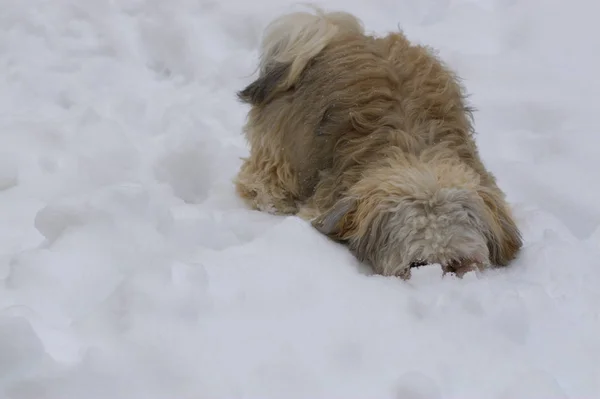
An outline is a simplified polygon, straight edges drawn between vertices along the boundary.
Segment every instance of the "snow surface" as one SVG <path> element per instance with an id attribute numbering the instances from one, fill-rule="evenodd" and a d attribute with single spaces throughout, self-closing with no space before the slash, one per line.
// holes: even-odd
<path id="1" fill-rule="evenodd" d="M 324 1 L 321 6 L 357 13 L 369 31 L 383 33 L 401 26 L 412 40 L 432 45 L 464 78 L 475 107 L 481 153 L 509 195 L 527 244 L 513 267 L 458 279 L 445 277 L 434 267 L 418 270 L 410 282 L 373 275 L 339 246 L 329 242 L 296 217 L 277 217 L 244 209 L 230 183 L 247 149 L 240 131 L 248 108 L 235 101 L 235 92 L 253 79 L 261 28 L 293 3 L 272 0 L 232 1 L 190 0 L 2 0 L 0 15 L 0 397 L 15 399 L 385 398 L 394 399 L 585 399 L 600 397 L 600 117 L 600 28 L 596 22 L 600 7 L 595 0 L 422 0 Z"/>

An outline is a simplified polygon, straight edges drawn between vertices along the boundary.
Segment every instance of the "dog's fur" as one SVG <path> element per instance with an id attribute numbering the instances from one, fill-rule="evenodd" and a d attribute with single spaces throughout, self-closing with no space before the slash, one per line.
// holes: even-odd
<path id="1" fill-rule="evenodd" d="M 347 245 L 357 258 L 371 265 L 376 273 L 409 278 L 411 266 L 438 263 L 447 271 L 461 275 L 474 267 L 505 266 L 515 257 L 522 245 L 522 239 L 505 198 L 494 177 L 483 165 L 474 141 L 471 112 L 457 78 L 428 48 L 411 44 L 401 32 L 375 37 L 364 34 L 361 21 L 344 12 L 328 13 L 316 9 L 314 13 L 297 12 L 279 17 L 267 29 L 263 38 L 259 78 L 237 94 L 242 101 L 252 106 L 244 130 L 251 149 L 236 179 L 237 193 L 253 208 L 276 214 L 296 214 L 308 220 L 322 233 Z"/>

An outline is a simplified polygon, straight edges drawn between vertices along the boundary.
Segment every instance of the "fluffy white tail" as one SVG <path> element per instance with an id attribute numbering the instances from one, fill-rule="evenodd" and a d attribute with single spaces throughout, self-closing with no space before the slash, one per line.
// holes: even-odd
<path id="1" fill-rule="evenodd" d="M 336 12 L 326 13 L 318 7 L 311 7 L 315 13 L 305 12 L 296 12 L 284 15 L 272 21 L 266 28 L 262 39 L 260 68 L 263 72 L 273 62 L 290 65 L 285 81 L 280 83 L 284 86 L 290 85 L 294 82 L 310 60 L 326 47 L 336 35 L 342 32 L 350 32 L 363 33 L 362 23 L 351 14 L 343 12 Z"/>

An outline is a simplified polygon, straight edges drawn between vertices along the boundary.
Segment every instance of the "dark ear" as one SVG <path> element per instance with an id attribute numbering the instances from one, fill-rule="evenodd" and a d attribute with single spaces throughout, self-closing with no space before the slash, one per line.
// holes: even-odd
<path id="1" fill-rule="evenodd" d="M 328 210 L 320 215 L 312 221 L 312 225 L 321 233 L 338 240 L 342 240 L 353 223 L 352 222 L 353 215 L 356 209 L 357 203 L 356 199 L 349 197 L 343 197 Z"/>
<path id="2" fill-rule="evenodd" d="M 285 79 L 289 68 L 289 64 L 285 64 L 277 63 L 266 67 L 257 80 L 256 80 L 245 88 L 237 93 L 238 98 L 243 102 L 252 105 L 262 105 L 276 89 L 279 84 Z"/>
<path id="3" fill-rule="evenodd" d="M 488 237 L 488 247 L 491 262 L 498 266 L 505 266 L 516 257 L 523 244 L 522 237 L 520 232 L 511 214 L 508 206 L 499 194 L 491 190 L 484 189 L 479 191 L 479 195 L 484 201 L 490 222 Z"/>

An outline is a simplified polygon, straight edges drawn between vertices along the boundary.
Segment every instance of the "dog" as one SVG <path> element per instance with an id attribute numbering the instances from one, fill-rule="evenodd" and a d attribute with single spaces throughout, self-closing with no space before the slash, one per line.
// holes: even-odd
<path id="1" fill-rule="evenodd" d="M 345 244 L 357 259 L 371 266 L 376 274 L 410 279 L 412 268 L 436 264 L 446 273 L 462 276 L 467 272 L 508 265 L 517 255 L 522 246 L 522 237 L 503 192 L 480 158 L 474 138 L 473 109 L 468 105 L 460 80 L 428 47 L 411 44 L 401 30 L 379 37 L 365 34 L 362 22 L 354 15 L 344 12 L 327 12 L 315 7 L 309 12 L 294 12 L 279 16 L 268 25 L 263 34 L 258 78 L 236 94 L 240 101 L 250 106 L 243 132 L 250 148 L 234 180 L 237 194 L 253 209 L 280 215 L 296 215 L 308 221 L 322 234 L 337 242 Z"/>

